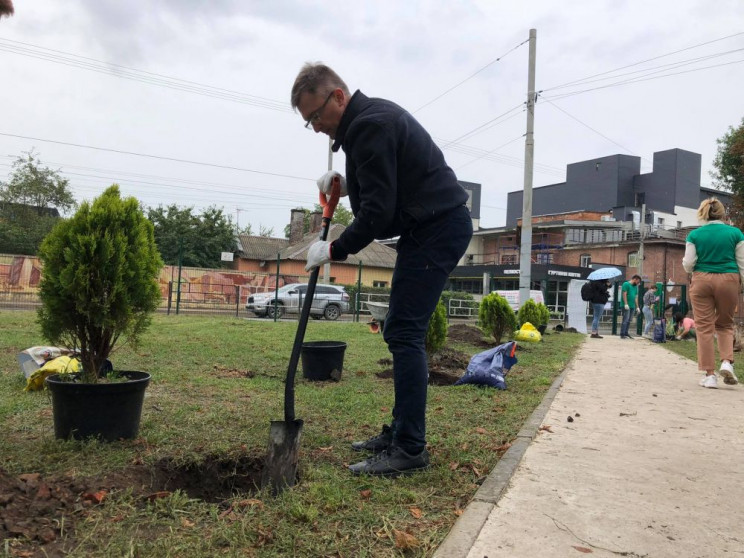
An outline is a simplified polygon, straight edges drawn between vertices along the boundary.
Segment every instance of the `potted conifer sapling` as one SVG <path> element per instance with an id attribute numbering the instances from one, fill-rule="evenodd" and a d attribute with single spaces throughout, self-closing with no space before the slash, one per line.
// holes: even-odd
<path id="1" fill-rule="evenodd" d="M 56 437 L 81 439 L 94 435 L 108 441 L 135 437 L 138 433 L 144 393 L 150 379 L 147 372 L 113 370 L 107 375 L 105 365 L 115 346 L 124 340 L 134 346 L 151 322 L 151 316 L 161 301 L 158 278 L 162 263 L 154 238 L 153 225 L 146 219 L 135 197 L 121 198 L 118 185 L 114 184 L 92 203 L 84 202 L 72 218 L 59 222 L 43 241 L 39 253 L 43 266 L 40 288 L 41 307 L 38 312 L 38 320 L 44 337 L 51 343 L 69 347 L 78 352 L 82 370 L 76 374 L 51 375 L 46 382 L 51 392 Z"/>

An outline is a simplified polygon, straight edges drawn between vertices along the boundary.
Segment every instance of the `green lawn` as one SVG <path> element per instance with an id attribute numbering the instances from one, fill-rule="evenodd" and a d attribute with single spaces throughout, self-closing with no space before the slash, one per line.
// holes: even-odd
<path id="1" fill-rule="evenodd" d="M 348 343 L 342 380 L 338 383 L 316 383 L 298 379 L 296 395 L 297 417 L 305 420 L 300 461 L 301 484 L 276 499 L 259 492 L 237 495 L 232 500 L 210 503 L 178 490 L 147 499 L 134 483 L 129 490 L 111 490 L 101 505 L 87 505 L 66 517 L 61 536 L 71 556 L 211 557 L 216 556 L 430 556 L 505 449 L 499 447 L 512 439 L 584 339 L 583 334 L 553 334 L 517 353 L 520 362 L 507 377 L 508 391 L 472 387 L 432 386 L 429 391 L 428 436 L 433 468 L 428 472 L 392 480 L 352 477 L 344 467 L 361 457 L 350 449 L 349 442 L 375 434 L 389 418 L 392 401 L 392 380 L 377 378 L 375 374 L 390 366 L 377 363 L 388 355 L 382 336 L 370 334 L 365 324 L 310 322 L 305 340 L 341 340 Z M 78 479 L 126 476 L 135 468 L 146 471 L 142 478 L 163 480 L 163 471 L 185 471 L 208 486 L 218 471 L 249 472 L 260 463 L 268 443 L 269 421 L 282 419 L 283 380 L 297 323 L 246 320 L 226 317 L 157 316 L 137 351 L 125 346 L 111 357 L 116 369 L 149 371 L 153 376 L 145 401 L 139 439 L 108 444 L 55 441 L 48 393 L 23 391 L 24 379 L 15 360 L 19 350 L 43 343 L 31 312 L 0 313 L 0 455 L 7 474 L 39 473 L 46 479 Z M 11 556 L 34 546 L 20 539 L 6 542 L 3 552 Z M 456 343 L 452 346 L 472 355 L 484 349 Z"/>

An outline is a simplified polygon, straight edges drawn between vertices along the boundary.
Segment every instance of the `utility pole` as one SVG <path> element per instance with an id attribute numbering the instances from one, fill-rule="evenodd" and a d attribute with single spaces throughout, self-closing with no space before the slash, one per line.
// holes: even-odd
<path id="1" fill-rule="evenodd" d="M 529 36 L 529 56 L 528 79 L 527 108 L 527 126 L 525 139 L 524 181 L 520 257 L 519 304 L 520 308 L 530 298 L 531 276 L 532 221 L 532 197 L 534 150 L 534 122 L 535 90 L 536 42 L 536 29 L 530 29 Z"/>
<path id="2" fill-rule="evenodd" d="M 245 211 L 247 211 L 243 209 L 238 207 L 236 207 L 236 236 L 241 233 L 240 232 L 239 223 L 239 218 L 240 212 Z"/>
<path id="3" fill-rule="evenodd" d="M 640 225 L 640 242 L 638 254 L 638 275 L 643 279 L 643 269 L 644 247 L 645 225 L 645 220 L 646 206 L 644 202 L 641 206 Z"/>
<path id="4" fill-rule="evenodd" d="M 329 136 L 328 151 L 328 161 L 327 165 L 328 167 L 328 171 L 332 171 L 333 153 L 332 149 L 333 141 Z M 326 263 L 323 267 L 323 283 L 330 283 L 330 263 Z"/>

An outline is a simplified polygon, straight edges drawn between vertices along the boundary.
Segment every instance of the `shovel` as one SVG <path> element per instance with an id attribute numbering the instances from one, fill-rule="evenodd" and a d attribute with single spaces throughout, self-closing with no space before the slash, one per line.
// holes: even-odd
<path id="1" fill-rule="evenodd" d="M 295 418 L 294 399 L 294 382 L 306 328 L 309 318 L 315 290 L 321 267 L 317 267 L 311 274 L 300 317 L 286 377 L 283 421 L 271 421 L 268 450 L 261 481 L 262 488 L 270 486 L 274 495 L 281 493 L 285 488 L 295 486 L 297 479 L 298 454 L 303 420 Z M 322 241 L 326 240 L 332 217 L 339 199 L 341 186 L 339 177 L 334 177 L 329 200 L 324 193 L 320 193 L 320 203 L 323 208 L 322 226 L 319 239 Z"/>

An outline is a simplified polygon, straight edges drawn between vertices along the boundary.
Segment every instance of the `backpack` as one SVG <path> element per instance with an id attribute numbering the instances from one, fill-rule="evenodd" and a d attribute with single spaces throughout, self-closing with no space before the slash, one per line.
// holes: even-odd
<path id="1" fill-rule="evenodd" d="M 592 296 L 592 290 L 590 282 L 586 282 L 582 286 L 580 291 L 582 300 L 586 301 L 590 301 Z"/>
<path id="2" fill-rule="evenodd" d="M 656 343 L 662 343 L 666 342 L 666 319 L 662 319 L 654 322 L 653 335 L 652 341 Z"/>

